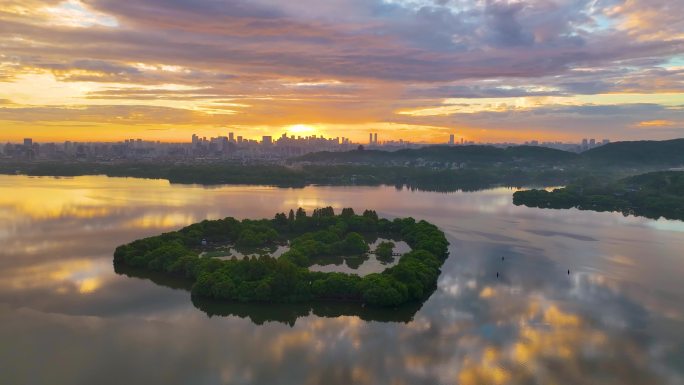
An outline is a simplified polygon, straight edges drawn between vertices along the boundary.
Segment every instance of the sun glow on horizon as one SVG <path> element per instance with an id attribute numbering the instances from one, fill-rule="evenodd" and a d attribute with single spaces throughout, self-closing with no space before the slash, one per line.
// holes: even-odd
<path id="1" fill-rule="evenodd" d="M 289 126 L 286 131 L 288 135 L 318 135 L 318 129 L 313 126 L 305 124 L 294 124 L 296 125 Z"/>

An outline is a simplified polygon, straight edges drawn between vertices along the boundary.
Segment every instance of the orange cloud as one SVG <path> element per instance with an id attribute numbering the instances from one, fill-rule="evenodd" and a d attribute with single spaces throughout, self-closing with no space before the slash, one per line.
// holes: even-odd
<path id="1" fill-rule="evenodd" d="M 676 125 L 676 122 L 668 120 L 651 120 L 647 121 L 642 121 L 638 123 L 639 128 L 640 127 L 667 127 Z"/>

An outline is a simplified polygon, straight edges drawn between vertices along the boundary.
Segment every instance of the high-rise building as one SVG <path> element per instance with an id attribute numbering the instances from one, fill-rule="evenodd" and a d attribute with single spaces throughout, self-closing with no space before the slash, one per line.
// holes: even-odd
<path id="1" fill-rule="evenodd" d="M 31 138 L 25 138 L 23 141 L 24 146 L 27 147 L 31 147 L 33 144 L 33 142 Z"/>
<path id="2" fill-rule="evenodd" d="M 270 146 L 273 142 L 272 140 L 272 136 L 263 136 L 262 139 L 262 145 L 266 145 Z"/>
<path id="3" fill-rule="evenodd" d="M 234 133 L 232 132 L 230 132 L 229 135 L 228 139 L 230 142 L 234 142 L 235 141 L 234 137 Z"/>
<path id="4" fill-rule="evenodd" d="M 373 143 L 373 134 L 371 133 L 369 133 L 369 144 L 372 145 Z"/>
<path id="5" fill-rule="evenodd" d="M 593 137 L 591 140 L 590 138 L 589 145 L 591 147 L 595 147 L 596 143 L 596 141 Z"/>
<path id="6" fill-rule="evenodd" d="M 197 145 L 199 141 L 199 137 L 195 134 L 193 134 L 192 137 L 192 143 L 193 145 Z"/>
<path id="7" fill-rule="evenodd" d="M 378 143 L 378 135 L 376 132 L 374 135 L 373 141 L 376 146 Z"/>
<path id="8" fill-rule="evenodd" d="M 450 134 L 449 140 L 449 144 L 454 146 L 455 136 L 454 134 Z"/>
<path id="9" fill-rule="evenodd" d="M 240 144 L 243 142 L 243 137 L 241 136 L 237 136 L 237 143 Z"/>
<path id="10" fill-rule="evenodd" d="M 461 138 L 460 143 L 461 141 L 461 145 L 464 145 L 464 138 Z"/>

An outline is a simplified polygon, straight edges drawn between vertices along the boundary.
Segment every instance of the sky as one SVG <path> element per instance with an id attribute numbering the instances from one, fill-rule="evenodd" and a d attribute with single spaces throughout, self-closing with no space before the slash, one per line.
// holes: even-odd
<path id="1" fill-rule="evenodd" d="M 167 141 L 189 141 L 191 135 L 216 136 L 234 132 L 248 138 L 285 134 L 348 137 L 361 143 L 367 140 L 369 132 L 377 132 L 380 141 L 399 139 L 427 142 L 446 142 L 450 134 L 477 142 L 577 141 L 584 137 L 610 140 L 667 139 L 684 136 L 684 0 L 294 0 L 0 0 L 0 141 L 17 141 L 27 136 L 39 141 L 115 141 L 131 138 Z"/>

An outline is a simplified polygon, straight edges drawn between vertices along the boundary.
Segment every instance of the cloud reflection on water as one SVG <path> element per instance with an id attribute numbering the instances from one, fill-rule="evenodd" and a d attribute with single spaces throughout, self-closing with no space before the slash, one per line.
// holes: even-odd
<path id="1" fill-rule="evenodd" d="M 10 177 L 0 177 L 0 241 L 0 341 L 0 368 L 7 383 L 110 383 L 133 382 L 162 383 L 308 383 L 505 384 L 683 384 L 684 302 L 684 263 L 680 256 L 684 243 L 682 232 L 653 227 L 654 221 L 605 213 L 540 210 L 512 206 L 508 189 L 448 194 L 401 191 L 390 188 L 309 187 L 304 189 L 174 186 L 158 181 L 93 177 L 66 179 Z M 356 316 L 324 317 L 313 314 L 299 316 L 294 324 L 267 322 L 260 326 L 241 316 L 209 316 L 194 307 L 188 292 L 113 273 L 111 256 L 116 245 L 210 217 L 264 217 L 302 202 L 309 210 L 318 205 L 351 206 L 358 210 L 372 206 L 383 216 L 416 216 L 436 223 L 446 231 L 453 246 L 436 291 L 408 323 L 366 321 Z"/>

